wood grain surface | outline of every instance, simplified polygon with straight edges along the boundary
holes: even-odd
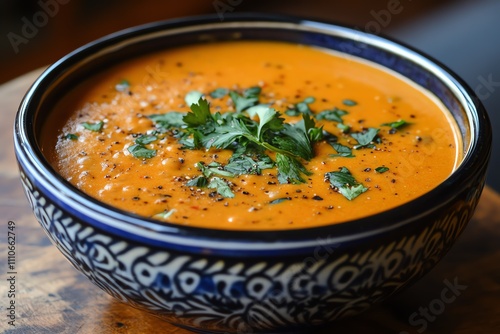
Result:
[[[49,241],[32,214],[21,188],[12,145],[12,126],[16,110],[25,92],[39,74],[38,70],[0,86],[0,259],[0,333],[40,334],[45,333],[91,334],[102,333],[172,333],[185,334],[190,333],[170,325],[142,311],[137,310],[114,300],[88,281],[84,276],[77,272]],[[425,277],[402,293],[380,305],[375,306],[362,315],[335,323],[318,333],[500,333],[500,196],[491,189],[486,187],[474,217],[450,253]],[[10,286],[7,262],[8,221],[15,222],[16,251],[15,264],[15,298],[9,297]],[[9,304],[15,300],[15,326],[9,324]]]

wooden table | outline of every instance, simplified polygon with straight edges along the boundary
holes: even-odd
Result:
[[[74,269],[48,240],[32,214],[21,188],[12,145],[12,126],[15,113],[24,93],[40,72],[38,70],[0,86],[0,218],[0,333],[59,333],[78,334],[92,333],[190,333],[163,322],[148,314],[116,301],[96,287]],[[491,189],[486,187],[474,218],[449,254],[424,278],[401,294],[359,316],[336,323],[322,333],[423,333],[486,333],[500,333],[500,196]],[[7,258],[8,226],[9,220],[15,223],[15,274],[8,274]],[[15,301],[15,328],[9,324],[9,304]],[[11,289],[15,289],[15,297],[8,295]],[[9,276],[15,276],[15,280],[8,282]]]

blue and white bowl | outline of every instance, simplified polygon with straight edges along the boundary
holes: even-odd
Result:
[[[15,123],[15,147],[23,186],[36,218],[53,243],[73,265],[96,285],[120,301],[150,312],[173,324],[203,333],[268,333],[308,331],[312,328],[365,310],[414,282],[431,269],[447,252],[470,220],[482,191],[491,148],[491,127],[485,110],[472,91],[458,78],[443,66],[412,49],[387,39],[341,26],[296,19],[246,15],[219,21],[217,17],[189,18],[151,24],[113,34],[76,50],[47,69],[30,89],[22,102]],[[234,39],[287,41],[321,47],[365,59],[397,72],[433,94],[446,105],[461,130],[465,154],[459,168],[435,189],[404,205],[376,215],[335,225],[298,230],[257,232],[227,231],[181,226],[152,220],[121,211],[90,198],[59,176],[47,161],[38,144],[42,123],[58,99],[84,79],[116,62],[165,48],[216,40],[225,41]]]

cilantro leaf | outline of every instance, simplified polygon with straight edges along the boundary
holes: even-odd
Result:
[[[342,167],[339,171],[325,173],[325,179],[329,181],[331,186],[339,191],[343,196],[349,200],[352,200],[368,190],[369,189],[365,187],[354,178],[350,172],[346,167]]]
[[[226,198],[234,198],[234,193],[232,192],[230,187],[226,181],[218,177],[213,177],[210,181],[207,187],[211,189],[216,189],[217,193]]]
[[[135,144],[129,147],[128,146],[128,150],[134,157],[139,158],[143,158],[148,159],[152,158],[156,156],[156,150],[146,148],[146,147],[140,144]]]
[[[352,148],[356,149],[365,148],[373,148],[376,146],[372,144],[376,139],[379,129],[375,128],[369,128],[363,132],[353,133],[350,135],[359,143]]]
[[[235,152],[230,159],[228,164],[223,168],[229,172],[238,175],[260,175],[262,170],[267,169],[274,168],[275,164],[270,157],[262,153],[257,152],[257,150],[252,148],[242,147]]]
[[[96,132],[100,132],[102,130],[104,123],[103,121],[98,121],[100,122],[93,123],[85,122],[81,124],[85,129]]]

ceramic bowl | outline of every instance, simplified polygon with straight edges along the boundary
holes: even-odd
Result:
[[[73,266],[100,288],[119,300],[152,313],[175,325],[203,333],[269,333],[307,331],[346,316],[357,314],[380,302],[414,282],[427,272],[445,255],[470,220],[482,192],[491,146],[491,128],[485,110],[472,91],[459,78],[437,62],[400,43],[342,26],[292,18],[233,16],[221,22],[216,16],[172,20],[129,29],[106,37],[76,50],[47,69],[29,90],[20,107],[15,123],[15,147],[22,183],[35,216],[51,240]],[[179,226],[136,216],[105,205],[80,192],[58,175],[48,163],[39,145],[40,126],[56,101],[79,82],[113,63],[160,49],[214,40],[270,40],[287,41],[326,48],[373,62],[398,73],[434,94],[446,106],[461,130],[465,154],[457,170],[435,189],[404,205],[376,215],[340,224],[300,230],[256,232],[226,231]]]

